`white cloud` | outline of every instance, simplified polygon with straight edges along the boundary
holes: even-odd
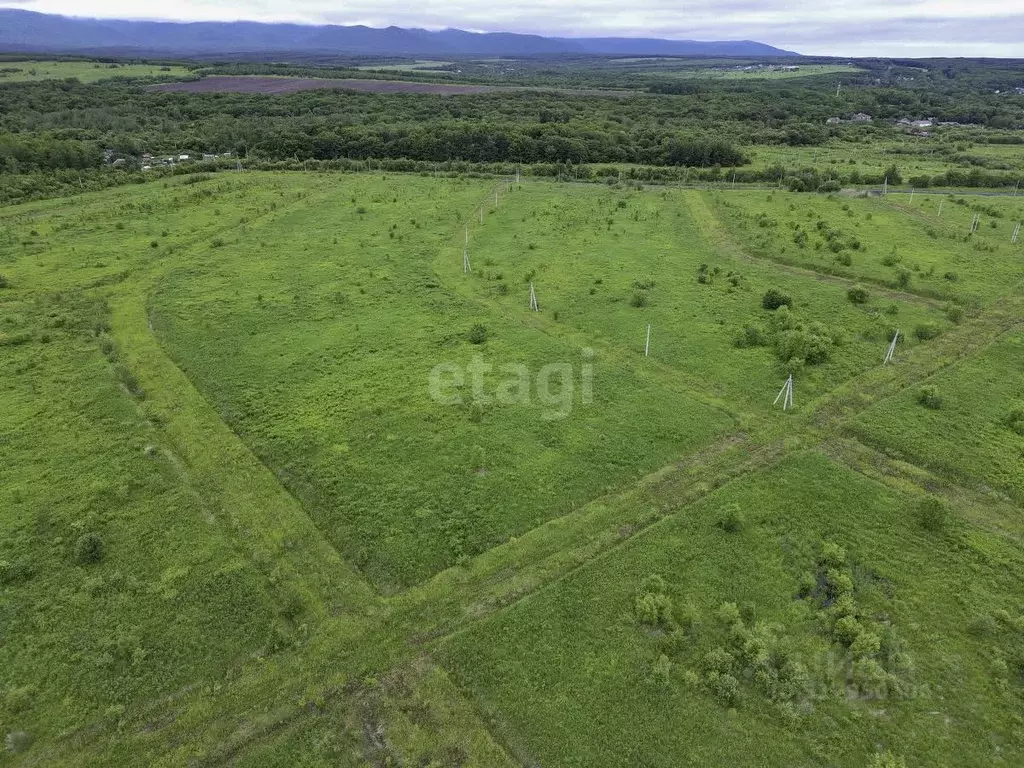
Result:
[[[632,0],[490,0],[486,2],[427,0],[356,0],[340,4],[333,0],[167,0],[151,7],[118,0],[0,0],[0,4],[68,15],[140,19],[281,21],[437,28],[450,27],[483,31],[511,31],[566,36],[616,35],[703,39],[753,39],[806,53],[845,55],[949,55],[1002,56],[1021,55],[1020,42],[1007,38],[1006,30],[1024,30],[1024,0],[977,0],[967,3],[944,0],[759,0]]]

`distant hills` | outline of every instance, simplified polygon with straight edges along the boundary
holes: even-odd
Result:
[[[359,26],[320,26],[278,23],[233,22],[196,22],[192,23],[114,20],[67,17],[14,9],[0,9],[0,50],[24,52],[89,52],[154,53],[184,55],[232,55],[272,53],[402,56],[518,56],[572,54],[598,54],[632,56],[711,56],[752,57],[793,56],[797,54],[754,41],[717,41],[711,42],[634,38],[562,38],[510,33],[474,33],[453,29],[438,31],[392,27],[381,29]]]

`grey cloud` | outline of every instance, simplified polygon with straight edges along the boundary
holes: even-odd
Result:
[[[752,39],[804,53],[847,55],[983,55],[1000,56],[1021,55],[1020,33],[1024,28],[1024,10],[1007,13],[1007,0],[974,0],[966,4],[949,0],[728,0],[629,0],[489,0],[484,3],[465,0],[348,0],[343,4],[325,0],[165,0],[152,12],[141,15],[150,18],[248,19],[432,28],[455,27],[476,31],[503,31],[563,36],[639,36],[705,40]],[[46,12],[139,18],[139,7],[124,0],[0,0],[0,5],[18,5]]]

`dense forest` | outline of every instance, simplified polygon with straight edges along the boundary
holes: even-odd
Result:
[[[146,81],[120,77],[86,85],[73,79],[0,84],[0,199],[19,199],[62,186],[61,173],[73,172],[79,188],[108,183],[138,169],[142,154],[229,153],[253,163],[276,163],[402,160],[423,163],[510,163],[559,165],[624,164],[658,169],[653,177],[677,178],[668,168],[693,168],[694,178],[717,179],[722,169],[735,169],[738,181],[774,180],[786,175],[813,180],[824,168],[745,169],[749,146],[811,147],[837,143],[866,144],[896,137],[895,120],[925,118],[972,127],[944,129],[939,152],[955,155],[958,143],[1019,143],[1024,122],[1024,96],[1014,90],[1024,83],[1024,66],[975,62],[863,62],[861,71],[782,80],[713,80],[692,76],[709,63],[682,60],[679,68],[651,73],[604,61],[526,60],[512,74],[486,63],[467,63],[459,81],[514,84],[519,87],[471,95],[394,94],[319,90],[286,94],[184,93],[154,91]],[[386,74],[340,66],[233,63],[191,66],[194,74],[274,74],[381,77]],[[965,162],[963,174],[933,182],[980,186],[1012,184],[1015,179],[988,162]],[[450,80],[454,75],[450,65],[440,72],[388,73],[389,77]],[[619,88],[607,93],[552,89],[551,81],[571,86]],[[881,183],[869,174],[841,178],[852,183]],[[874,122],[847,123],[855,112],[873,115]],[[112,155],[125,159],[115,175],[106,165]]]

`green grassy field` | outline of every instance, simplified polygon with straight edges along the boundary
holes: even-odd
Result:
[[[463,765],[869,764],[885,755],[910,766],[1016,764],[1023,758],[1020,461],[1021,252],[1008,241],[1021,204],[1014,198],[944,198],[921,194],[873,199],[746,191],[707,191],[375,174],[253,172],[187,176],[0,209],[0,596],[1,728],[13,764]],[[783,412],[772,400],[792,372],[796,408]],[[896,327],[906,335],[891,366],[881,362]],[[924,387],[942,399],[938,410],[918,403]],[[982,228],[962,236],[977,212]]]
[[[187,76],[190,71],[184,67],[171,65],[167,66],[143,64],[106,63],[65,61],[7,61],[0,63],[0,84],[7,82],[27,82],[45,80],[74,78],[84,83],[94,82],[115,77],[134,77],[173,78]]]
[[[1021,435],[1024,425],[1012,415],[1024,407],[1024,382],[1019,373],[1024,338],[1018,333],[1001,337],[981,354],[928,380],[922,387],[912,388],[895,398],[867,411],[854,428],[866,441],[925,466],[1010,495],[1019,502],[1024,498],[1024,478],[1020,471],[1022,452]],[[941,402],[938,408],[928,407],[920,402],[921,389],[928,386],[937,388]]]
[[[387,65],[365,65],[357,67],[357,69],[379,71],[395,71],[400,72],[426,70],[435,70],[452,64],[452,62],[435,60],[416,60],[418,61]]]
[[[979,629],[1003,610],[1019,617],[1019,601],[1010,597],[1006,569],[1020,569],[1022,556],[1015,542],[963,530],[958,523],[944,536],[923,533],[915,518],[916,499],[897,494],[815,454],[796,454],[772,469],[731,484],[557,584],[445,642],[441,654],[521,764],[570,765],[866,765],[868,755],[883,750],[916,765],[1014,764],[1024,752],[1018,718],[1019,682],[1000,688],[997,658],[1020,651],[1006,635],[989,636]],[[830,543],[846,552],[838,569],[852,579],[853,610],[874,641],[861,650],[835,642],[835,612],[812,591],[801,599],[802,584],[821,580],[822,556]],[[645,621],[637,601],[656,593],[665,607],[657,622]],[[732,533],[721,525],[730,508],[741,510],[743,525]]]
[[[1024,279],[1021,243],[1011,243],[1014,226],[1024,215],[1024,198],[955,197],[915,193],[913,199],[903,194],[868,199],[839,196],[817,196],[799,204],[789,195],[739,192],[714,199],[723,218],[751,250],[767,258],[897,289],[904,289],[964,304],[982,304],[997,297],[1008,285]],[[975,215],[980,216],[979,227],[972,235],[971,228]]]
[[[761,169],[780,164],[788,168],[817,167],[828,176],[830,170],[836,175],[850,173],[855,170],[862,174],[875,175],[895,164],[900,170],[908,187],[907,179],[922,175],[934,176],[952,169],[969,171],[975,165],[988,166],[1004,170],[1024,171],[1024,145],[992,145],[963,143],[953,148],[941,133],[928,138],[908,137],[900,141],[888,140],[876,140],[853,143],[834,140],[820,146],[806,147],[778,146],[752,146],[744,150],[751,160],[751,167]]]
[[[723,69],[704,67],[669,68],[670,60],[632,60],[638,64],[659,64],[650,70],[650,74],[675,78],[729,80],[783,80],[824,75],[858,72],[863,71],[856,67],[844,65],[801,65],[793,70],[766,68],[748,70],[731,68]]]

